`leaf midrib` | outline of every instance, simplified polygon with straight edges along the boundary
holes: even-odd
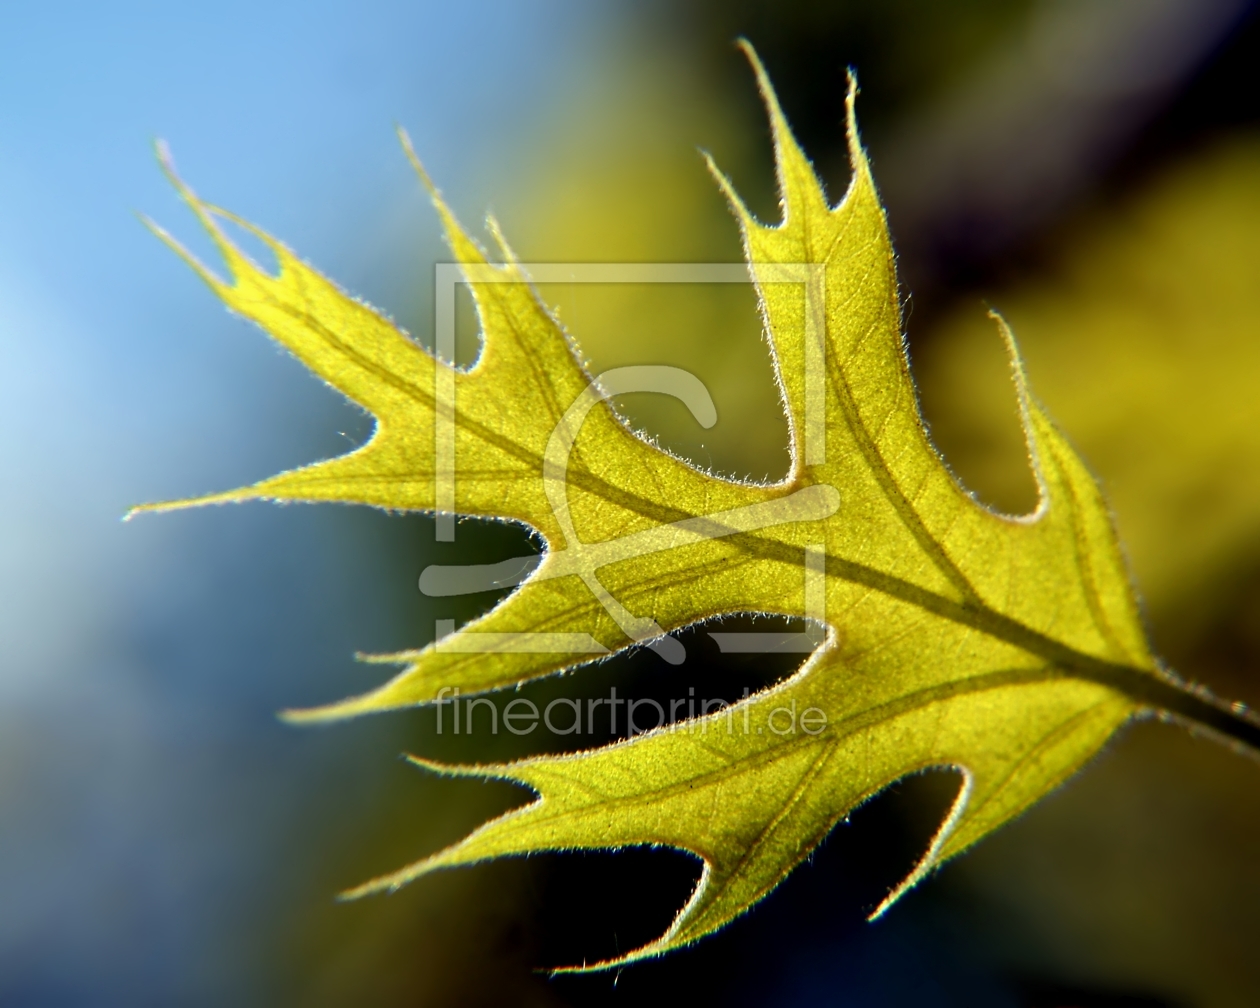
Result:
[[[960,603],[893,575],[828,552],[824,554],[827,574],[869,588],[1014,645],[1030,653],[1093,678],[1101,676],[1118,682],[1129,680],[1133,674],[1158,682],[1147,671],[1101,659],[1061,643],[979,602],[965,601]],[[434,395],[381,366],[352,347],[314,317],[277,299],[274,306],[316,331],[333,348],[389,386],[430,408],[436,408]],[[569,470],[572,484],[642,517],[666,523],[696,516],[686,511],[655,502],[609,483],[587,469]],[[804,567],[804,552],[798,548],[754,532],[739,532],[725,538],[751,556]],[[457,417],[457,423],[475,436],[531,466],[541,468],[542,458],[525,446],[479,422]],[[809,483],[800,481],[782,486],[785,496]],[[624,433],[646,448],[659,451],[622,426]],[[660,451],[660,456],[682,466],[682,462]],[[388,420],[378,417],[384,431],[389,432]],[[701,474],[718,482],[728,482],[710,474]],[[419,354],[426,351],[407,341]]]

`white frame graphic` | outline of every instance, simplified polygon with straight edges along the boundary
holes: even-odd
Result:
[[[548,554],[545,561],[516,557],[495,565],[428,566],[420,577],[420,590],[427,595],[455,595],[520,583],[541,567],[541,578],[578,574],[630,639],[645,643],[673,665],[685,660],[684,647],[650,619],[632,615],[601,586],[594,572],[599,565],[668,547],[649,542],[663,537],[639,535],[593,545],[579,543],[568,518],[566,470],[570,450],[586,414],[598,401],[631,391],[658,391],[682,399],[702,426],[712,426],[717,416],[706,387],[694,375],[673,367],[643,366],[614,369],[597,377],[561,419],[549,442],[543,469],[548,498],[571,546]],[[440,263],[435,265],[435,470],[436,540],[455,541],[455,312],[457,283],[518,283],[494,265]],[[800,283],[805,289],[805,351],[803,449],[805,465],[820,465],[826,458],[825,387],[825,263],[763,264],[754,268],[757,284]],[[748,265],[738,263],[520,263],[530,283],[689,283],[751,283]],[[834,488],[818,485],[776,501],[663,526],[671,546],[680,545],[679,535],[695,541],[790,521],[824,518],[836,510],[840,498]],[[807,633],[709,632],[723,652],[811,652],[822,643],[825,612],[824,546],[820,543],[805,547],[805,616],[816,624]],[[499,652],[609,654],[608,649],[585,633],[501,633],[455,632],[453,620],[437,620],[438,652]]]

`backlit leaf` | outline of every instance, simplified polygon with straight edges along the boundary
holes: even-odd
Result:
[[[615,961],[624,962],[683,946],[723,926],[774,888],[850,810],[900,777],[931,767],[957,767],[966,783],[922,861],[884,907],[929,870],[1003,824],[1076,772],[1127,719],[1150,709],[1191,712],[1210,725],[1230,715],[1176,685],[1151,656],[1106,506],[1091,475],[1028,392],[1013,342],[1004,328],[1041,503],[1027,516],[996,515],[973,499],[945,467],[923,428],[902,340],[900,305],[889,234],[848,100],[852,183],[838,206],[831,208],[757,66],[772,125],[784,220],[770,227],[752,218],[715,168],[741,228],[788,420],[792,464],[784,482],[764,485],[720,479],[644,441],[620,421],[605,400],[620,391],[658,391],[677,396],[706,426],[715,419],[704,386],[670,368],[624,367],[594,379],[492,224],[498,250],[492,263],[432,192],[454,254],[471,284],[485,338],[481,356],[466,372],[434,358],[373,310],[349,297],[275,241],[256,231],[280,262],[274,277],[250,261],[218,228],[226,214],[177,184],[225,256],[227,280],[196,267],[230,309],[255,321],[321,377],[376,416],[376,434],[358,451],[238,490],[160,507],[252,499],[333,501],[515,520],[541,533],[547,550],[535,568],[519,561],[469,575],[524,582],[488,615],[421,650],[383,657],[403,670],[378,689],[327,707],[290,714],[295,721],[329,720],[514,686],[632,646],[651,646],[666,662],[680,662],[684,647],[667,633],[725,613],[771,613],[814,620],[818,646],[791,679],[728,708],[591,751],[490,766],[428,766],[442,773],[506,779],[533,789],[536,801],[490,822],[458,844],[355,892],[393,888],[436,869],[540,851],[667,844],[703,859],[702,881],[665,935]]]

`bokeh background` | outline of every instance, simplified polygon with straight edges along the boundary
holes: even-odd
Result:
[[[351,654],[424,644],[438,618],[468,619],[496,597],[425,600],[415,579],[426,563],[488,562],[533,549],[522,530],[462,522],[454,545],[435,546],[431,520],[348,508],[249,505],[119,521],[130,504],[235,486],[360,443],[371,421],[233,316],[135,218],[141,210],[210,255],[152,158],[152,140],[165,137],[193,187],[266,228],[426,342],[431,340],[432,264],[444,256],[436,225],[392,133],[401,123],[467,224],[492,206],[523,259],[737,262],[738,235],[695,150],[709,149],[764,220],[776,215],[766,127],[735,36],[758,46],[793,124],[836,199],[848,179],[840,124],[846,66],[860,74],[860,118],[899,250],[912,359],[933,433],[959,477],[991,506],[1024,512],[1033,502],[1003,357],[985,308],[1003,310],[1024,346],[1033,385],[1106,485],[1159,650],[1174,667],[1231,698],[1260,703],[1260,19],[1244,0],[984,0],[376,3],[12,3],[0,7],[0,647],[0,1003],[7,1005],[632,1005],[680,1003],[875,1006],[1246,1006],[1260,1002],[1260,767],[1212,743],[1159,723],[1134,726],[1067,787],[924,883],[876,925],[863,918],[915,860],[958,785],[946,772],[908,780],[863,807],[753,913],[695,949],[613,974],[551,978],[535,968],[608,955],[659,934],[697,877],[691,860],[662,851],[531,858],[427,878],[394,896],[339,905],[335,892],[436,849],[526,796],[509,786],[432,779],[403,764],[400,751],[471,761],[564,748],[565,738],[438,738],[426,712],[405,712],[318,730],[285,727],[274,712],[362,691],[381,675]],[[661,397],[625,396],[617,406],[662,443],[724,474],[774,479],[786,470],[785,434],[748,290],[545,288],[596,370],[636,362],[689,367],[711,387],[721,419],[706,433]],[[569,677],[565,691],[735,695],[788,672],[768,659],[719,660],[695,633],[681,673],[647,652]],[[475,356],[475,322],[465,310],[460,355]]]

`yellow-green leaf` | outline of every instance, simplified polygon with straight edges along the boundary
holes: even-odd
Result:
[[[740,225],[789,422],[792,463],[783,483],[761,485],[720,479],[655,447],[628,429],[605,402],[615,392],[652,389],[681,397],[701,422],[713,422],[706,393],[670,368],[625,368],[594,379],[492,224],[500,261],[493,264],[432,192],[451,247],[472,286],[484,337],[481,357],[467,372],[436,359],[260,231],[280,263],[274,277],[247,259],[217,227],[224,213],[176,182],[226,258],[228,280],[196,267],[228,307],[258,323],[329,383],[374,414],[378,428],[358,451],[232,492],[160,507],[250,499],[327,500],[516,520],[542,534],[547,552],[519,588],[486,616],[427,648],[383,658],[405,666],[392,680],[368,694],[290,716],[295,720],[327,720],[512,686],[639,644],[674,662],[683,648],[667,632],[723,614],[757,612],[808,618],[820,626],[819,646],[793,677],[726,710],[590,751],[492,766],[430,767],[441,772],[515,780],[538,796],[442,852],[355,891],[393,888],[432,870],[537,851],[667,844],[704,860],[702,881],[667,933],[617,963],[683,946],[723,926],[771,890],[856,805],[906,774],[932,767],[957,767],[966,783],[922,861],[885,906],[934,866],[1004,824],[1079,769],[1128,718],[1151,708],[1194,714],[1210,726],[1229,716],[1162,673],[1148,648],[1108,512],[1091,474],[1027,392],[1013,342],[1003,325],[1041,501],[1033,514],[1015,517],[987,511],[951,476],[922,427],[901,334],[899,297],[888,230],[848,101],[852,183],[840,205],[831,208],[753,58],[771,118],[784,221],[771,227],[754,220],[715,168]]]

